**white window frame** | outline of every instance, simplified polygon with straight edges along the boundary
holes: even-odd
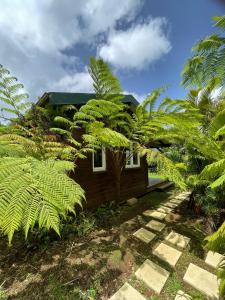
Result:
[[[125,168],[136,168],[140,167],[140,157],[139,153],[134,153],[137,154],[137,164],[134,164],[133,160],[133,156],[132,145],[130,149],[131,150],[126,150],[126,164]],[[129,156],[130,164],[127,164],[128,160],[128,158]]]
[[[95,167],[94,164],[94,154],[95,154],[93,151],[92,156],[92,166],[93,172],[104,171],[106,171],[106,155],[105,148],[103,147],[101,148],[102,154],[102,166],[100,167]]]

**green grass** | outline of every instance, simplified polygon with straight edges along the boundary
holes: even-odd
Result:
[[[159,179],[163,179],[161,180],[165,179],[160,175],[154,172],[150,172],[149,170],[148,175],[150,178]]]

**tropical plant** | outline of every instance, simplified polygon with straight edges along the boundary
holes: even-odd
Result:
[[[74,163],[69,161],[68,158],[73,157],[73,147],[65,146],[60,143],[37,139],[33,140],[22,136],[9,134],[0,136],[0,166],[1,170],[0,179],[0,227],[4,234],[8,235],[9,243],[11,243],[15,231],[21,228],[24,230],[26,239],[29,231],[38,223],[39,228],[54,229],[59,235],[59,226],[60,218],[65,218],[68,212],[75,213],[74,208],[75,204],[81,205],[81,201],[84,197],[84,193],[80,186],[67,176],[74,168]]]
[[[10,121],[15,118],[17,118],[20,123],[24,121],[24,116],[23,114],[25,111],[30,105],[31,104],[27,101],[28,95],[28,94],[24,92],[24,86],[20,83],[18,83],[18,81],[16,77],[12,76],[8,70],[1,65],[0,66],[0,110],[1,114],[0,116],[0,120],[2,119],[5,121]]]
[[[221,32],[221,34],[213,34],[202,39],[195,45],[192,49],[195,53],[186,63],[182,71],[182,84],[186,87],[190,87],[196,85],[202,87],[207,85],[213,78],[217,78],[217,84],[219,87],[224,86],[225,80],[225,71],[224,67],[225,55],[225,39],[224,35],[225,25],[225,16],[217,16],[213,18],[214,22],[214,26],[218,28]]]
[[[0,159],[0,166],[1,170],[0,179],[0,227],[3,233],[8,236],[9,243],[11,243],[15,231],[21,228],[24,230],[25,236],[27,238],[28,233],[34,226],[37,223],[40,229],[45,228],[48,230],[52,229],[59,234],[59,228],[60,218],[66,218],[66,214],[69,212],[75,213],[74,208],[75,203],[81,205],[81,200],[84,196],[83,190],[71,179],[67,176],[66,172],[70,172],[74,167],[73,162],[52,160],[51,159],[41,161],[31,157],[15,158],[17,157],[4,157]]]
[[[58,142],[56,136],[44,133],[40,125],[27,122],[23,111],[28,105],[22,101],[25,95],[16,93],[23,85],[13,83],[16,78],[9,76],[9,72],[1,67],[1,77],[0,90],[1,100],[7,105],[2,108],[2,111],[12,114],[14,118],[9,125],[0,126],[0,229],[7,237],[10,245],[15,231],[22,229],[27,239],[28,232],[38,225],[39,229],[52,229],[59,235],[60,219],[66,219],[68,213],[75,214],[75,205],[81,205],[81,202],[84,197],[84,190],[67,175],[74,170],[74,159],[79,156],[79,151],[74,147]],[[12,120],[8,117],[3,120]]]
[[[199,125],[196,115],[198,110],[192,107],[186,102],[179,100],[173,100],[169,98],[164,99],[156,109],[156,103],[161,93],[165,91],[165,88],[156,89],[149,94],[144,102],[134,109],[124,104],[123,100],[124,96],[119,81],[113,74],[108,66],[103,60],[91,58],[90,63],[89,72],[92,78],[96,97],[85,104],[74,115],[73,120],[57,116],[54,120],[60,122],[61,128],[52,128],[54,132],[66,136],[69,142],[73,143],[73,136],[74,129],[81,127],[85,129],[85,134],[82,135],[84,142],[88,144],[88,148],[95,151],[104,145],[110,157],[110,169],[116,188],[117,196],[117,200],[120,201],[120,187],[121,175],[130,156],[134,153],[138,153],[142,155],[147,155],[147,161],[151,164],[152,150],[148,148],[152,142],[179,136],[178,131],[185,130]],[[157,157],[158,165],[158,171],[166,174],[166,178],[173,180],[176,176],[175,182],[182,188],[185,188],[184,182],[180,179],[183,177],[179,175],[179,171],[169,158],[167,158],[160,152],[153,158]]]

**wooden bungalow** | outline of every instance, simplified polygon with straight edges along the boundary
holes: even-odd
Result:
[[[115,183],[113,179],[111,160],[110,154],[108,150],[103,148],[92,154],[88,153],[87,159],[81,159],[76,162],[76,168],[74,174],[72,174],[72,178],[85,190],[87,203],[87,207],[95,207],[101,204],[115,200],[116,194],[116,190]],[[145,158],[140,158],[138,154],[131,154],[130,158],[121,174],[120,196],[121,202],[132,197],[137,197],[146,193],[148,184],[148,167]],[[38,104],[42,106],[45,106],[49,105],[57,108],[63,105],[67,105],[71,104],[79,108],[89,100],[95,98],[95,94],[79,93],[71,93],[49,92],[40,97]],[[131,95],[125,95],[123,100],[129,107],[131,111],[140,103]]]

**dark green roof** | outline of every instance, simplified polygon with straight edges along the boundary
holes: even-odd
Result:
[[[74,93],[54,92],[47,92],[49,93],[44,93],[40,100],[38,101],[39,105],[44,105],[47,103],[54,105],[68,105],[66,104],[80,105],[84,104],[90,100],[91,99],[95,99],[96,95],[93,93]],[[124,95],[123,102],[128,104],[132,104],[136,106],[140,103],[132,96],[134,95],[127,94],[129,95]]]

